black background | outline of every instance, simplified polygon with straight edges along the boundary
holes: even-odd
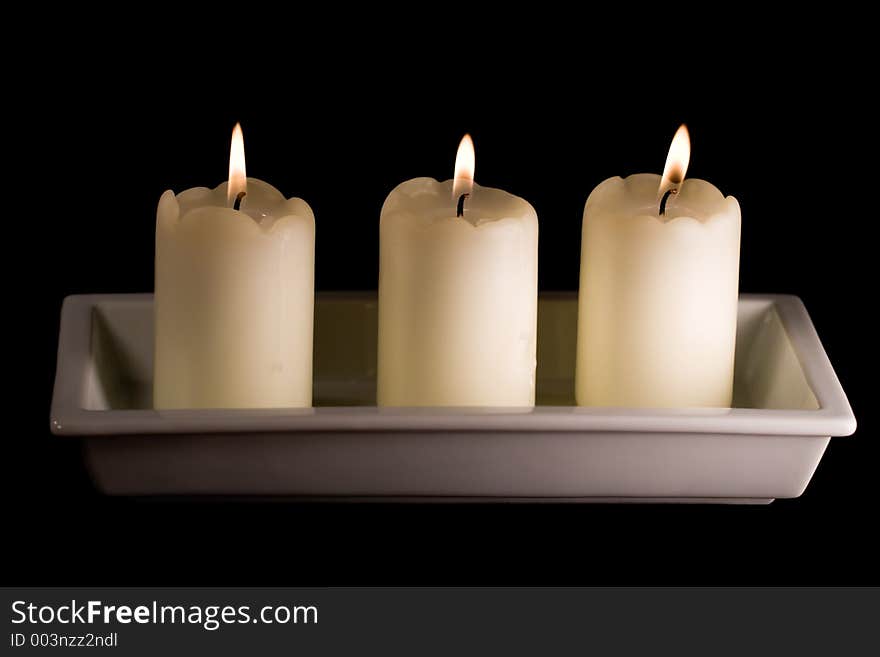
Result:
[[[867,88],[875,83],[848,32],[795,21],[722,34],[714,22],[680,32],[664,20],[647,29],[656,39],[630,33],[624,16],[562,31],[565,16],[549,23],[445,20],[429,32],[425,16],[377,33],[346,14],[344,33],[330,29],[316,36],[310,22],[275,25],[272,16],[248,13],[248,21],[231,24],[194,46],[172,12],[143,44],[123,30],[73,29],[39,35],[51,54],[46,65],[19,52],[11,76],[16,116],[6,129],[15,159],[7,220],[8,283],[17,305],[6,314],[15,376],[6,394],[3,469],[7,564],[3,578],[17,584],[288,584],[876,583],[876,447],[869,375],[875,359],[868,316],[873,294],[871,225],[876,219]],[[475,137],[478,181],[528,198],[540,215],[540,289],[577,289],[582,208],[589,191],[607,176],[660,171],[677,124],[687,122],[694,146],[689,175],[708,179],[741,202],[743,215],[741,291],[793,293],[803,298],[861,423],[855,436],[833,440],[804,496],[763,507],[340,505],[211,501],[167,502],[104,498],[92,490],[74,440],[49,435],[48,418],[61,300],[70,293],[151,291],[155,205],[163,190],[216,185],[226,176],[229,135],[235,120],[244,128],[249,173],[309,202],[317,215],[317,289],[375,289],[377,280],[378,216],[383,198],[400,181],[417,176],[450,177],[458,139],[467,131]],[[593,43],[606,30],[614,37]]]

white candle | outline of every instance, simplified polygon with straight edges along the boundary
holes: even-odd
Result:
[[[154,400],[155,408],[225,408],[298,407],[311,406],[314,281],[314,217],[309,205],[299,198],[285,199],[279,191],[263,181],[245,177],[243,143],[238,125],[233,135],[229,182],[214,188],[191,188],[176,196],[170,189],[163,194],[158,205],[156,235]]]
[[[740,233],[740,209],[736,198],[726,197],[708,181],[684,178],[691,146],[683,125],[673,142],[663,179],[650,173],[611,178],[598,185],[587,200],[583,216],[576,385],[576,398],[579,405],[643,407],[727,407],[731,406],[737,306]],[[659,214],[662,198],[666,197],[664,215]]]
[[[431,178],[417,178],[402,183],[389,194],[380,213],[380,244],[378,376],[377,402],[383,406],[532,406],[534,402],[536,355],[537,263],[538,222],[535,210],[527,201],[501,190],[481,187],[473,183],[474,146],[467,135],[458,150],[455,178],[441,183]]]

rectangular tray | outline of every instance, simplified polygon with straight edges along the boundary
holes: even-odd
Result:
[[[668,409],[576,408],[573,399],[577,301],[575,293],[542,294],[539,303],[537,401],[535,409],[392,409],[375,407],[377,307],[375,293],[318,293],[316,303],[314,409],[156,411],[151,408],[152,350],[152,295],[75,295],[64,300],[50,429],[58,435],[84,437],[87,463],[97,488],[111,495],[281,495],[329,498],[433,501],[662,501],[761,503],[802,494],[832,437],[852,434],[856,428],[854,416],[802,303],[795,296],[743,295],[739,303],[734,409]]]

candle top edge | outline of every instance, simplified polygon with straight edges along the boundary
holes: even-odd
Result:
[[[225,181],[214,188],[200,187],[189,188],[176,194],[171,190],[167,190],[161,198],[157,210],[157,221],[168,224],[174,224],[209,215],[211,219],[226,217],[231,219],[248,218],[254,226],[267,233],[285,224],[286,219],[304,219],[314,222],[314,214],[308,203],[297,197],[285,198],[283,194],[272,185],[256,178],[248,177],[247,194],[241,202],[241,207],[237,210],[229,206],[226,191],[229,183]]]
[[[718,215],[733,215],[738,219],[740,215],[739,203],[734,196],[725,196],[713,183],[697,178],[686,178],[679,188],[679,193],[669,201],[665,215],[660,216],[658,192],[661,175],[649,173],[639,173],[625,177],[615,176],[605,180],[594,188],[586,201],[584,214],[611,212],[618,214],[649,217],[665,224],[671,224],[677,221],[690,219],[699,223],[706,223]]]
[[[537,224],[537,214],[533,206],[526,200],[502,189],[484,186],[474,183],[473,188],[468,196],[462,203],[463,216],[457,217],[458,206],[460,199],[455,198],[453,192],[454,179],[439,181],[430,177],[419,177],[404,181],[398,185],[388,194],[381,211],[382,221],[399,214],[425,219],[427,223],[435,223],[446,220],[457,220],[478,227],[506,219],[517,220],[532,220]]]

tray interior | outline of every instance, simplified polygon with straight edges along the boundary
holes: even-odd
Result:
[[[363,406],[375,404],[377,309],[375,293],[319,293],[316,298],[315,321],[314,400],[316,406]],[[93,310],[90,346],[90,360],[82,405],[87,410],[151,409],[153,340],[152,333],[152,302],[146,297],[139,300],[103,301]],[[772,300],[744,298],[739,303],[734,400],[734,407],[768,409],[815,409],[819,407]],[[538,359],[536,396],[538,405],[574,405],[573,393],[577,314],[577,295],[569,293],[541,294],[538,310]]]

